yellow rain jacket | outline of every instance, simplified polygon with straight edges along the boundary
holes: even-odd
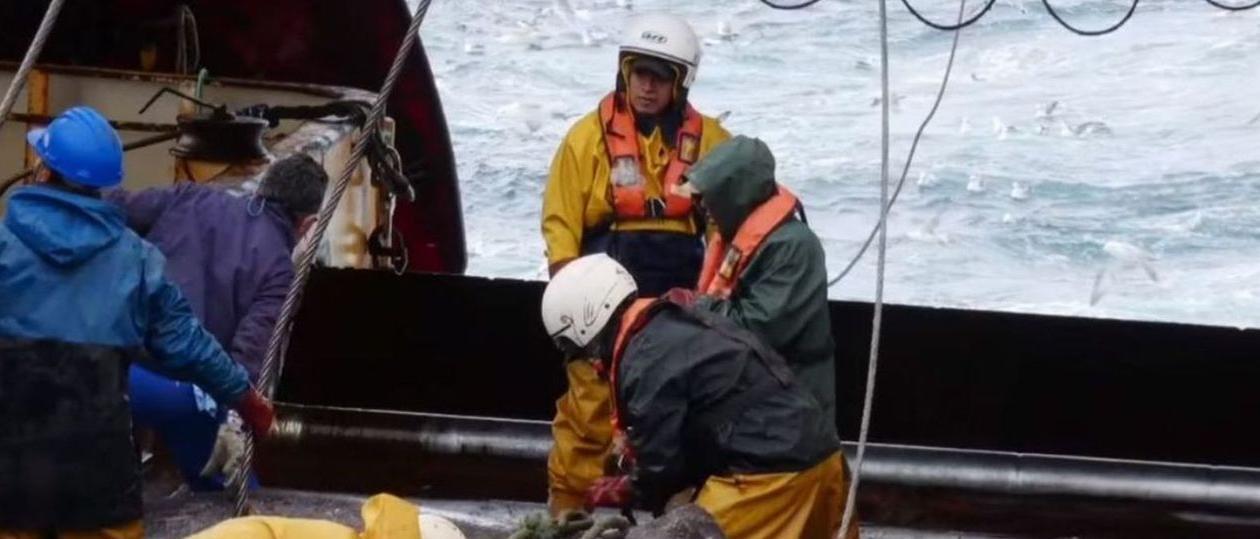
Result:
[[[610,200],[611,170],[598,111],[593,111],[574,124],[554,156],[544,195],[542,214],[542,228],[549,265],[579,257],[584,235],[589,230],[609,224],[613,219],[613,208]],[[647,178],[646,191],[649,196],[661,196],[662,178],[669,160],[669,150],[658,128],[649,136],[639,135],[639,147],[643,154],[644,174]],[[689,219],[645,219],[632,222],[612,223],[614,230],[632,231],[639,230],[666,231],[696,234],[695,223]],[[730,133],[715,119],[704,115],[699,154],[701,158],[719,144],[730,138]]]
[[[418,520],[419,512],[415,505],[388,494],[379,494],[364,502],[361,512],[366,528],[361,532],[340,524],[323,520],[260,516],[242,517],[228,520],[191,536],[190,539],[422,539]]]

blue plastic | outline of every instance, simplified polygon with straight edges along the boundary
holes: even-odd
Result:
[[[87,106],[78,106],[68,110],[53,120],[47,128],[33,130],[27,134],[27,141],[46,166],[60,174],[68,182],[91,188],[107,188],[120,184],[123,178],[123,153],[121,141],[117,133],[105,118],[97,111]]]

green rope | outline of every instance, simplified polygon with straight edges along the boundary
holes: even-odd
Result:
[[[618,515],[607,516],[596,519],[582,511],[570,511],[565,513],[558,519],[553,519],[544,513],[527,516],[515,532],[510,535],[508,539],[624,539],[631,525],[625,517]]]
[[[204,67],[200,69],[198,73],[194,96],[199,99],[203,99],[203,88],[205,83],[209,78],[209,71]]]

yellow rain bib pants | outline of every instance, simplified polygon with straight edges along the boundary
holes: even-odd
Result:
[[[746,474],[709,478],[700,490],[695,503],[711,514],[729,539],[833,539],[839,531],[848,489],[848,476],[842,453],[838,451],[825,461],[805,471],[792,473]],[[846,539],[859,539],[857,518],[851,524]]]

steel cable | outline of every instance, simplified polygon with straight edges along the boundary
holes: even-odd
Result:
[[[927,127],[934,117],[942,102],[952,71],[955,59],[960,32],[956,30],[951,47],[949,56],[943,78],[934,102],[929,112],[921,123],[914,137],[900,177],[888,204],[890,212],[903,188],[913,161],[920,141]],[[828,287],[833,286],[846,277],[861,259],[870,247],[879,231],[881,225],[877,223],[871,230],[862,246],[842,271],[828,282]]]
[[[285,346],[292,321],[300,302],[303,289],[309,277],[315,254],[329,225],[330,220],[361,161],[365,156],[369,146],[366,142],[380,126],[388,99],[401,73],[405,61],[414,47],[419,34],[419,30],[432,0],[423,0],[416,11],[365,123],[356,138],[352,153],[332,192],[324,200],[315,223],[311,240],[301,254],[296,265],[296,271],[272,333],[257,384],[259,390],[270,399],[274,390],[274,382],[283,370],[282,350]],[[244,514],[248,498],[248,486],[247,475],[250,471],[255,447],[254,437],[247,434],[242,465],[233,481],[235,488],[235,513],[238,517]]]
[[[29,73],[42,50],[64,3],[64,0],[52,0],[18,68],[0,104],[0,128],[6,122],[20,92],[24,86]]]

